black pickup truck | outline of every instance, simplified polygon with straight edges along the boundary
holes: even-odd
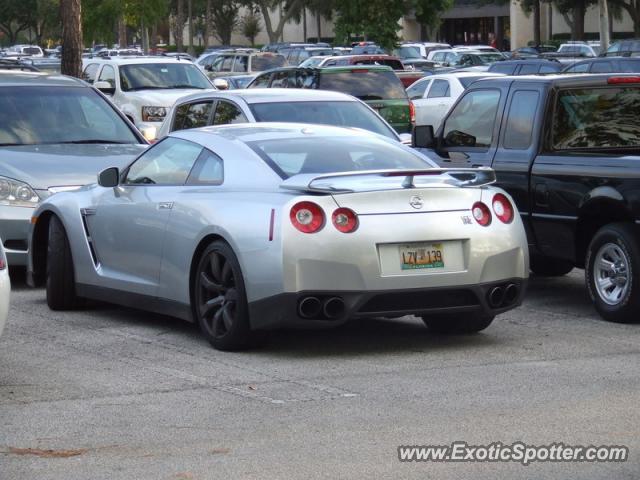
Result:
[[[587,286],[596,308],[605,319],[618,322],[640,321],[640,76],[618,75],[551,75],[553,76],[493,77],[474,82],[452,107],[435,136],[432,127],[415,127],[413,144],[442,166],[490,166],[496,170],[499,185],[512,195],[524,221],[530,245],[531,269],[535,274],[553,276],[565,275],[575,267],[585,269]]]

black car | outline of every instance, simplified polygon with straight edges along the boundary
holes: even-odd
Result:
[[[555,52],[558,48],[548,45],[539,45],[537,46],[532,46],[522,47],[515,50],[511,53],[512,59],[520,59],[537,58],[540,54],[545,53]]]
[[[562,72],[569,73],[640,73],[640,58],[616,57],[604,57],[585,60],[577,62],[565,68]]]
[[[529,59],[527,60],[509,60],[495,63],[489,67],[489,72],[498,73],[502,73],[506,75],[522,75],[539,74],[556,73],[561,71],[563,67],[559,62],[543,59]]]

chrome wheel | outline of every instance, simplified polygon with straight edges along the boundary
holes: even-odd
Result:
[[[210,336],[215,338],[225,336],[233,327],[236,317],[238,297],[235,279],[231,263],[221,252],[211,251],[201,263],[200,271],[197,279],[198,311],[202,325]]]
[[[614,306],[620,304],[626,297],[630,286],[629,272],[630,261],[622,248],[618,245],[614,243],[605,243],[598,251],[594,260],[593,273],[597,292],[602,301],[609,305]]]

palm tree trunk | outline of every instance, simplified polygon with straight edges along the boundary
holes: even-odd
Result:
[[[81,9],[81,0],[61,0],[60,5],[60,11],[62,22],[62,48],[61,73],[79,78],[81,76],[82,62],[81,62],[83,46]]]

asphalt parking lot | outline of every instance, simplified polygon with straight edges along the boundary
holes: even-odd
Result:
[[[169,318],[103,304],[70,313],[49,312],[42,290],[30,290],[16,274],[9,322],[0,344],[0,479],[187,479],[406,478],[429,479],[529,478],[634,479],[640,477],[640,326],[603,323],[593,311],[583,286],[582,271],[559,279],[533,278],[525,306],[500,317],[482,334],[462,337],[443,337],[430,334],[416,318],[362,320],[337,329],[277,332],[260,349],[239,354],[214,351],[192,325]],[[473,444],[522,441],[529,444],[627,445],[631,454],[627,463],[539,463],[527,466],[514,463],[399,463],[397,446],[445,444],[460,440]]]

